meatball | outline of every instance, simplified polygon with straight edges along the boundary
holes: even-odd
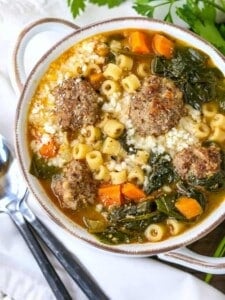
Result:
[[[173,160],[173,164],[178,174],[182,179],[187,180],[190,178],[194,177],[198,179],[208,178],[216,173],[220,170],[221,162],[221,156],[219,148],[215,146],[206,147],[200,146],[189,146],[189,147],[177,153]]]
[[[63,170],[63,174],[55,177],[52,182],[52,189],[54,193],[58,198],[62,206],[63,207],[75,210],[80,206],[84,205],[88,203],[93,203],[97,195],[97,189],[98,185],[97,181],[93,179],[92,174],[85,162],[80,161],[76,160],[73,160],[65,166]]]
[[[99,96],[88,81],[84,80],[80,78],[71,78],[66,80],[60,85],[56,86],[52,92],[55,98],[56,114],[58,118],[60,126],[65,130],[71,129],[73,131],[79,130],[82,126],[94,124],[99,118],[99,114],[100,108],[98,102]]]
[[[177,125],[180,119],[184,114],[184,108],[183,95],[181,91],[176,87],[172,80],[154,75],[152,75],[144,79],[143,84],[139,92],[136,93],[131,100],[131,103],[129,113],[131,119],[134,127],[139,135],[144,136],[150,135],[159,136],[167,132],[172,128]]]

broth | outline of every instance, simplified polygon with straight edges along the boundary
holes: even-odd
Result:
[[[27,121],[27,139],[32,158],[30,173],[37,177],[51,200],[69,218],[92,233],[103,242],[112,244],[129,243],[157,242],[181,233],[207,217],[225,198],[225,167],[224,163],[225,137],[225,116],[224,109],[225,83],[223,75],[206,54],[163,33],[133,29],[124,29],[93,36],[74,45],[53,62],[41,80],[31,101]]]

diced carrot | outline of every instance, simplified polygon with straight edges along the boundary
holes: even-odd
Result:
[[[131,32],[129,38],[129,44],[132,52],[142,54],[146,54],[151,53],[151,50],[149,45],[148,44],[148,37],[144,32],[140,31],[133,31],[135,32]]]
[[[100,87],[103,80],[104,80],[104,76],[101,72],[99,73],[93,73],[89,75],[89,80],[92,85],[94,88],[98,88]]]
[[[153,37],[152,42],[152,46],[153,50],[156,54],[164,56],[169,59],[170,57],[171,59],[174,49],[174,45],[173,41],[172,41],[166,37],[160,34],[156,33]]]
[[[203,212],[202,208],[198,201],[196,199],[188,197],[180,197],[175,204],[175,206],[181,214],[185,216],[187,219],[191,219],[198,216],[199,215]]]
[[[129,182],[122,185],[122,189],[121,191],[123,195],[129,199],[134,200],[140,201],[138,200],[143,199],[147,196],[146,195],[143,190],[136,186],[135,184]]]
[[[40,152],[41,156],[48,158],[51,158],[56,156],[58,149],[58,147],[54,140],[52,140],[47,143],[48,144],[43,144],[41,148],[39,150],[39,154]]]
[[[98,195],[99,199],[104,206],[119,206],[123,203],[122,202],[121,185],[108,185],[104,186],[103,186],[98,189]]]

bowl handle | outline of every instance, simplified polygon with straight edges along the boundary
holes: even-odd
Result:
[[[60,32],[68,34],[68,29],[78,30],[80,27],[69,21],[63,19],[55,18],[44,18],[36,21],[26,26],[19,35],[16,42],[15,46],[13,50],[12,59],[12,63],[11,78],[13,87],[16,92],[20,93],[26,80],[27,76],[25,72],[24,60],[25,56],[25,51],[31,39],[38,34],[44,32],[49,31],[53,31]]]
[[[225,274],[225,257],[223,257],[219,258],[206,256],[198,254],[184,247],[165,253],[164,253],[157,255],[159,259],[186,267],[202,272],[206,273],[217,274]]]

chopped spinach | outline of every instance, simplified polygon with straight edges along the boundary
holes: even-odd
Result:
[[[153,152],[150,156],[149,164],[152,168],[152,170],[150,173],[148,177],[148,182],[145,188],[145,193],[149,194],[155,190],[156,190],[164,185],[166,185],[172,183],[175,179],[176,175],[169,155],[166,153],[159,155],[153,154]]]
[[[116,244],[124,242],[143,242],[144,238],[144,231],[151,223],[155,223],[164,221],[167,217],[164,213],[156,210],[156,205],[154,201],[145,201],[137,204],[135,203],[130,203],[114,209],[108,213],[108,222],[109,224],[107,228],[101,232],[97,232],[96,235],[101,241],[112,244]]]
[[[110,51],[106,58],[106,63],[115,63],[116,59],[116,54]]]
[[[127,140],[127,133],[126,131],[120,136],[119,141],[121,145],[126,152],[130,154],[133,154],[137,152],[137,149],[132,145],[128,145]]]
[[[169,78],[174,81],[176,85],[180,88],[184,95],[185,102],[190,105],[196,109],[201,110],[202,103],[208,102],[212,100],[217,98],[218,94],[221,94],[221,90],[218,86],[225,86],[222,83],[223,75],[219,69],[213,67],[209,67],[207,63],[208,61],[208,56],[197,50],[193,48],[185,47],[177,47],[174,54],[173,58],[167,59],[164,57],[156,56],[152,61],[152,71],[156,74]]]
[[[131,237],[129,233],[121,231],[116,227],[111,226],[107,228],[107,229],[100,233],[97,233],[95,234],[98,239],[102,242],[106,244],[115,244],[113,245],[124,243],[130,243],[131,241]]]
[[[189,177],[188,179],[188,183],[191,185],[196,186],[200,186],[205,188],[206,190],[211,191],[216,191],[222,188],[225,188],[225,172],[222,170],[221,170],[216,173],[206,178],[201,178],[201,179],[194,177]]]
[[[36,177],[40,179],[51,179],[53,175],[55,175],[60,172],[60,168],[58,168],[54,166],[50,166],[46,163],[45,159],[39,157],[35,154],[32,156],[30,168],[29,172]]]
[[[155,200],[157,207],[157,209],[158,211],[163,213],[169,217],[175,218],[175,219],[179,220],[186,221],[186,218],[178,212],[175,206],[176,198],[177,200],[177,195],[173,194],[174,195],[164,195]]]
[[[109,222],[112,224],[119,223],[124,225],[125,223],[134,222],[140,222],[146,220],[150,221],[154,219],[155,222],[157,222],[157,217],[161,218],[160,217],[155,215],[156,207],[154,202],[152,201],[145,201],[137,204],[135,203],[129,203],[117,208],[115,208],[109,213],[108,218]]]

